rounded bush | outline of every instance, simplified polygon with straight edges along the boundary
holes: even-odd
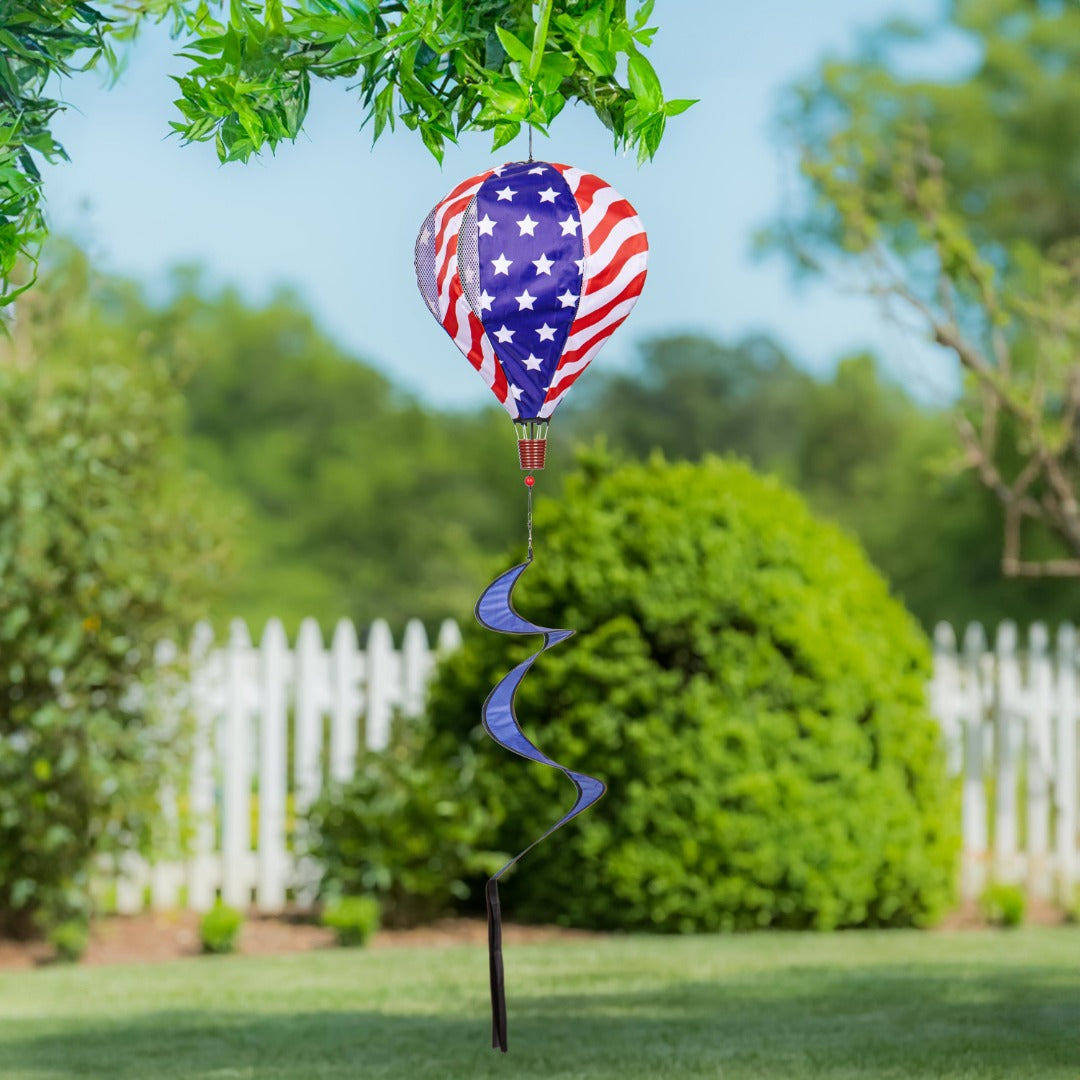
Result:
[[[235,952],[244,921],[244,915],[238,910],[218,900],[213,906],[201,916],[199,927],[200,940],[203,952],[210,954],[227,954]]]
[[[69,919],[50,928],[47,937],[53,947],[56,961],[62,963],[76,963],[81,959],[89,944],[89,927],[85,920],[78,919]]]
[[[346,896],[331,900],[322,911],[321,922],[323,926],[333,930],[338,944],[343,947],[364,946],[380,927],[380,906],[376,898],[365,896]]]
[[[577,636],[544,654],[525,678],[517,700],[518,715],[531,738],[556,760],[606,780],[610,790],[599,804],[533,850],[503,884],[503,908],[513,918],[595,927],[693,930],[926,924],[951,900],[956,850],[955,815],[936,724],[924,702],[930,656],[925,637],[851,538],[813,517],[799,496],[737,462],[709,458],[699,464],[651,462],[617,467],[598,458],[571,479],[558,502],[541,498],[536,519],[537,555],[514,596],[517,609],[539,624],[577,629]],[[432,690],[423,756],[433,783],[449,783],[459,759],[469,762],[471,796],[492,821],[485,845],[516,853],[535,839],[571,805],[574,793],[563,775],[515,757],[489,741],[479,724],[480,706],[493,683],[539,643],[471,628],[461,649],[442,666]]]
[[[982,915],[991,926],[1011,928],[1020,926],[1023,922],[1026,910],[1026,895],[1021,887],[992,881],[983,891],[979,898],[979,905]]]

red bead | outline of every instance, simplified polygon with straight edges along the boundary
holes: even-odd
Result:
[[[525,478],[524,482],[526,486],[530,488],[534,486],[535,479],[531,474]]]

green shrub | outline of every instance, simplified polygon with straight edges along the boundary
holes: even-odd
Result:
[[[527,676],[518,695],[518,716],[545,753],[608,782],[609,793],[595,808],[537,847],[505,882],[502,899],[510,917],[585,926],[683,931],[754,928],[923,925],[936,919],[950,903],[956,858],[955,812],[937,727],[924,702],[931,657],[924,636],[852,539],[812,516],[798,496],[738,463],[708,458],[698,466],[654,460],[615,469],[598,458],[570,481],[560,501],[538,501],[537,558],[514,597],[518,610],[542,625],[576,628],[577,636],[544,654]],[[525,848],[570,806],[574,793],[561,773],[528,764],[491,743],[479,725],[480,704],[496,681],[537,645],[472,627],[461,649],[442,665],[430,694],[428,729],[420,735],[414,794],[428,804],[455,791],[448,823],[480,808],[489,824],[482,832],[485,846],[513,852]],[[390,847],[391,833],[434,853],[443,843],[386,821],[368,823],[364,841]],[[472,778],[465,791],[453,784],[462,769]]]
[[[987,922],[994,926],[1003,927],[1015,927],[1022,924],[1026,908],[1026,895],[1020,886],[992,882],[984,890],[979,899],[980,910]]]
[[[384,919],[391,925],[408,925],[436,918],[470,893],[465,879],[496,869],[501,856],[482,850],[488,818],[471,793],[474,754],[463,746],[451,762],[413,763],[419,752],[408,745],[399,745],[389,752],[361,756],[355,777],[347,784],[330,790],[309,812],[310,853],[323,866],[322,896],[371,896],[380,901]]]
[[[211,954],[227,954],[235,951],[239,935],[244,922],[244,916],[240,911],[218,900],[201,918],[199,926],[200,939],[203,952]]]
[[[74,963],[81,959],[87,947],[89,939],[89,927],[85,920],[77,919],[69,919],[53,926],[48,933],[48,939],[54,950],[57,961],[68,963]]]
[[[321,923],[334,931],[338,944],[342,946],[364,946],[379,928],[380,916],[380,907],[378,901],[371,897],[358,896],[336,898],[327,903],[322,912]]]
[[[146,846],[156,808],[156,783],[174,766],[176,745],[156,731],[144,682],[154,670],[154,646],[161,638],[188,631],[218,561],[219,529],[204,501],[206,488],[184,465],[177,446],[185,418],[174,374],[133,326],[122,332],[86,301],[85,265],[76,260],[19,314],[16,338],[0,338],[0,658],[0,934],[27,935],[74,917],[85,920],[89,911],[88,869],[95,854]]]

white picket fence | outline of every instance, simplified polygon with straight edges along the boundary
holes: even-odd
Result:
[[[989,879],[1022,884],[1035,896],[1071,898],[1078,864],[1078,787],[1077,726],[1079,717],[1077,632],[1070,624],[1060,626],[1053,646],[1045,625],[1033,624],[1023,644],[1013,623],[999,625],[992,650],[981,625],[969,624],[959,650],[953,629],[945,623],[936,627],[934,674],[930,690],[931,709],[944,728],[952,773],[961,778],[963,854],[961,885],[964,896],[976,896]]]
[[[209,626],[197,626],[190,649],[190,689],[173,707],[192,716],[195,729],[187,799],[167,787],[161,796],[165,833],[189,823],[185,859],[150,863],[135,855],[126,855],[115,869],[115,909],[123,914],[142,910],[147,901],[156,909],[170,909],[184,904],[200,912],[209,908],[218,894],[228,904],[270,913],[310,899],[315,870],[292,856],[296,826],[328,781],[348,780],[353,774],[358,748],[385,749],[394,715],[415,716],[423,707],[428,679],[438,656],[458,646],[461,634],[455,622],[443,622],[434,650],[420,621],[409,621],[398,649],[385,620],[371,624],[362,648],[354,624],[341,619],[327,648],[315,620],[304,620],[292,649],[279,619],[268,622],[258,645],[253,645],[244,621],[233,621],[227,643],[216,647]],[[158,655],[163,668],[177,653],[167,642]]]
[[[227,643],[216,645],[209,627],[198,626],[192,641],[189,693],[176,707],[190,709],[196,728],[187,797],[167,788],[162,793],[163,819],[180,833],[182,821],[189,825],[184,858],[150,864],[132,854],[115,867],[115,908],[126,913],[152,907],[207,909],[219,894],[229,904],[271,912],[310,902],[316,871],[293,855],[298,823],[328,781],[350,779],[360,743],[374,751],[386,748],[394,715],[413,716],[422,710],[428,680],[438,654],[458,647],[461,632],[453,621],[443,623],[433,650],[421,623],[410,621],[398,648],[384,620],[371,624],[362,648],[352,622],[340,621],[327,648],[315,621],[306,619],[292,648],[278,619],[270,621],[256,647],[242,621],[233,622]],[[969,626],[958,651],[952,627],[938,625],[930,703],[944,730],[951,769],[962,785],[963,893],[973,897],[989,879],[1024,882],[1035,895],[1070,894],[1080,860],[1077,848],[1077,725],[1080,714],[1076,631],[1062,625],[1052,651],[1046,628],[1035,624],[1022,650],[1014,625],[1002,623],[991,651],[981,626]],[[164,664],[176,653],[167,644],[160,655]]]

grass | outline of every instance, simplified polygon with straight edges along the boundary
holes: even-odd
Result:
[[[910,932],[679,938],[617,937],[507,948],[510,1056],[489,1050],[485,951],[479,948],[340,950],[267,958],[204,958],[153,966],[57,968],[0,976],[0,1076],[5,1080],[53,1080],[60,1077],[119,1080],[348,1080],[449,1080],[513,1076],[515,1080],[714,1078],[721,1080],[797,1080],[804,1077],[1050,1080],[1080,1077],[1080,928],[954,933]]]

